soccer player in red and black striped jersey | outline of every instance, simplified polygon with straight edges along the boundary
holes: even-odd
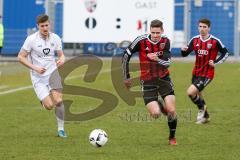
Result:
[[[190,41],[187,46],[182,47],[181,52],[184,57],[189,55],[193,50],[195,53],[196,58],[195,65],[192,72],[192,83],[188,89],[187,92],[188,95],[193,102],[193,103],[197,105],[199,110],[197,118],[197,124],[201,124],[205,123],[209,121],[209,115],[207,111],[206,104],[203,98],[202,93],[203,89],[211,82],[214,77],[214,72],[215,66],[224,62],[227,58],[229,54],[228,55],[228,50],[226,48],[219,39],[210,34],[209,35],[211,22],[207,19],[200,19],[198,23],[198,29],[200,34],[197,36],[193,37]],[[222,55],[218,56],[218,52],[222,53],[220,54]]]
[[[177,123],[177,119],[175,103],[175,98],[172,81],[171,81],[168,68],[170,64],[171,53],[170,52],[170,41],[167,37],[163,36],[163,23],[158,20],[152,20],[150,27],[150,34],[146,34],[138,37],[131,43],[125,51],[123,57],[123,66],[124,82],[126,87],[129,88],[131,87],[131,81],[129,71],[129,62],[131,57],[133,53],[138,53],[139,57],[141,74],[140,78],[142,87],[144,101],[150,114],[154,118],[159,118],[161,111],[168,117],[168,125],[170,130],[169,139],[169,145],[177,145],[175,134]]]

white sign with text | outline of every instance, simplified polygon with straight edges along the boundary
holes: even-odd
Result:
[[[174,31],[174,0],[64,0],[64,6],[63,13],[64,17],[63,24],[63,41],[69,43],[100,43],[113,42],[118,43],[124,40],[129,40],[131,41],[138,36],[142,34],[149,33],[149,29],[150,23],[153,19],[158,19],[163,21],[164,26],[164,34],[172,40]]]

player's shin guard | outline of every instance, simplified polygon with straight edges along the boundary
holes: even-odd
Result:
[[[58,132],[60,130],[64,130],[64,113],[65,115],[64,105],[65,104],[61,103],[57,105],[55,109],[55,113],[57,121],[58,127]]]
[[[203,110],[204,109],[205,101],[198,95],[194,96],[196,97],[190,96],[189,97],[192,101],[195,105],[196,104],[199,109],[199,110]]]
[[[175,137],[175,135],[177,124],[177,115],[169,114],[168,115],[168,121],[169,131],[170,129],[169,139],[171,139]]]

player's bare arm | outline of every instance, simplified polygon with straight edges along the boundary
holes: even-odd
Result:
[[[58,67],[64,64],[65,60],[65,58],[64,54],[62,50],[58,50],[60,51],[57,51],[58,58],[57,62],[56,62]]]
[[[45,68],[41,67],[34,66],[33,64],[29,62],[27,58],[28,54],[24,49],[21,49],[21,50],[18,55],[18,59],[20,63],[21,63],[27,67],[35,71],[40,74],[43,74],[46,70]]]

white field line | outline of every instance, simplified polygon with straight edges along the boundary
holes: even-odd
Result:
[[[0,95],[4,95],[17,92],[20,91],[27,90],[33,88],[32,85],[27,85],[29,86],[24,86],[8,90],[1,92],[0,91]],[[84,77],[85,73],[84,75],[74,76],[72,76],[68,78],[66,78],[66,80],[70,80],[79,78]],[[104,70],[101,72],[99,73],[106,73],[112,71],[109,69],[105,70]],[[92,73],[90,74],[94,74],[96,73]],[[118,69],[117,67],[116,69]]]
[[[32,88],[32,85],[28,85],[30,86],[25,86],[12,89],[6,91],[0,92],[0,95],[6,95],[4,94],[14,93],[19,91],[26,90]]]

